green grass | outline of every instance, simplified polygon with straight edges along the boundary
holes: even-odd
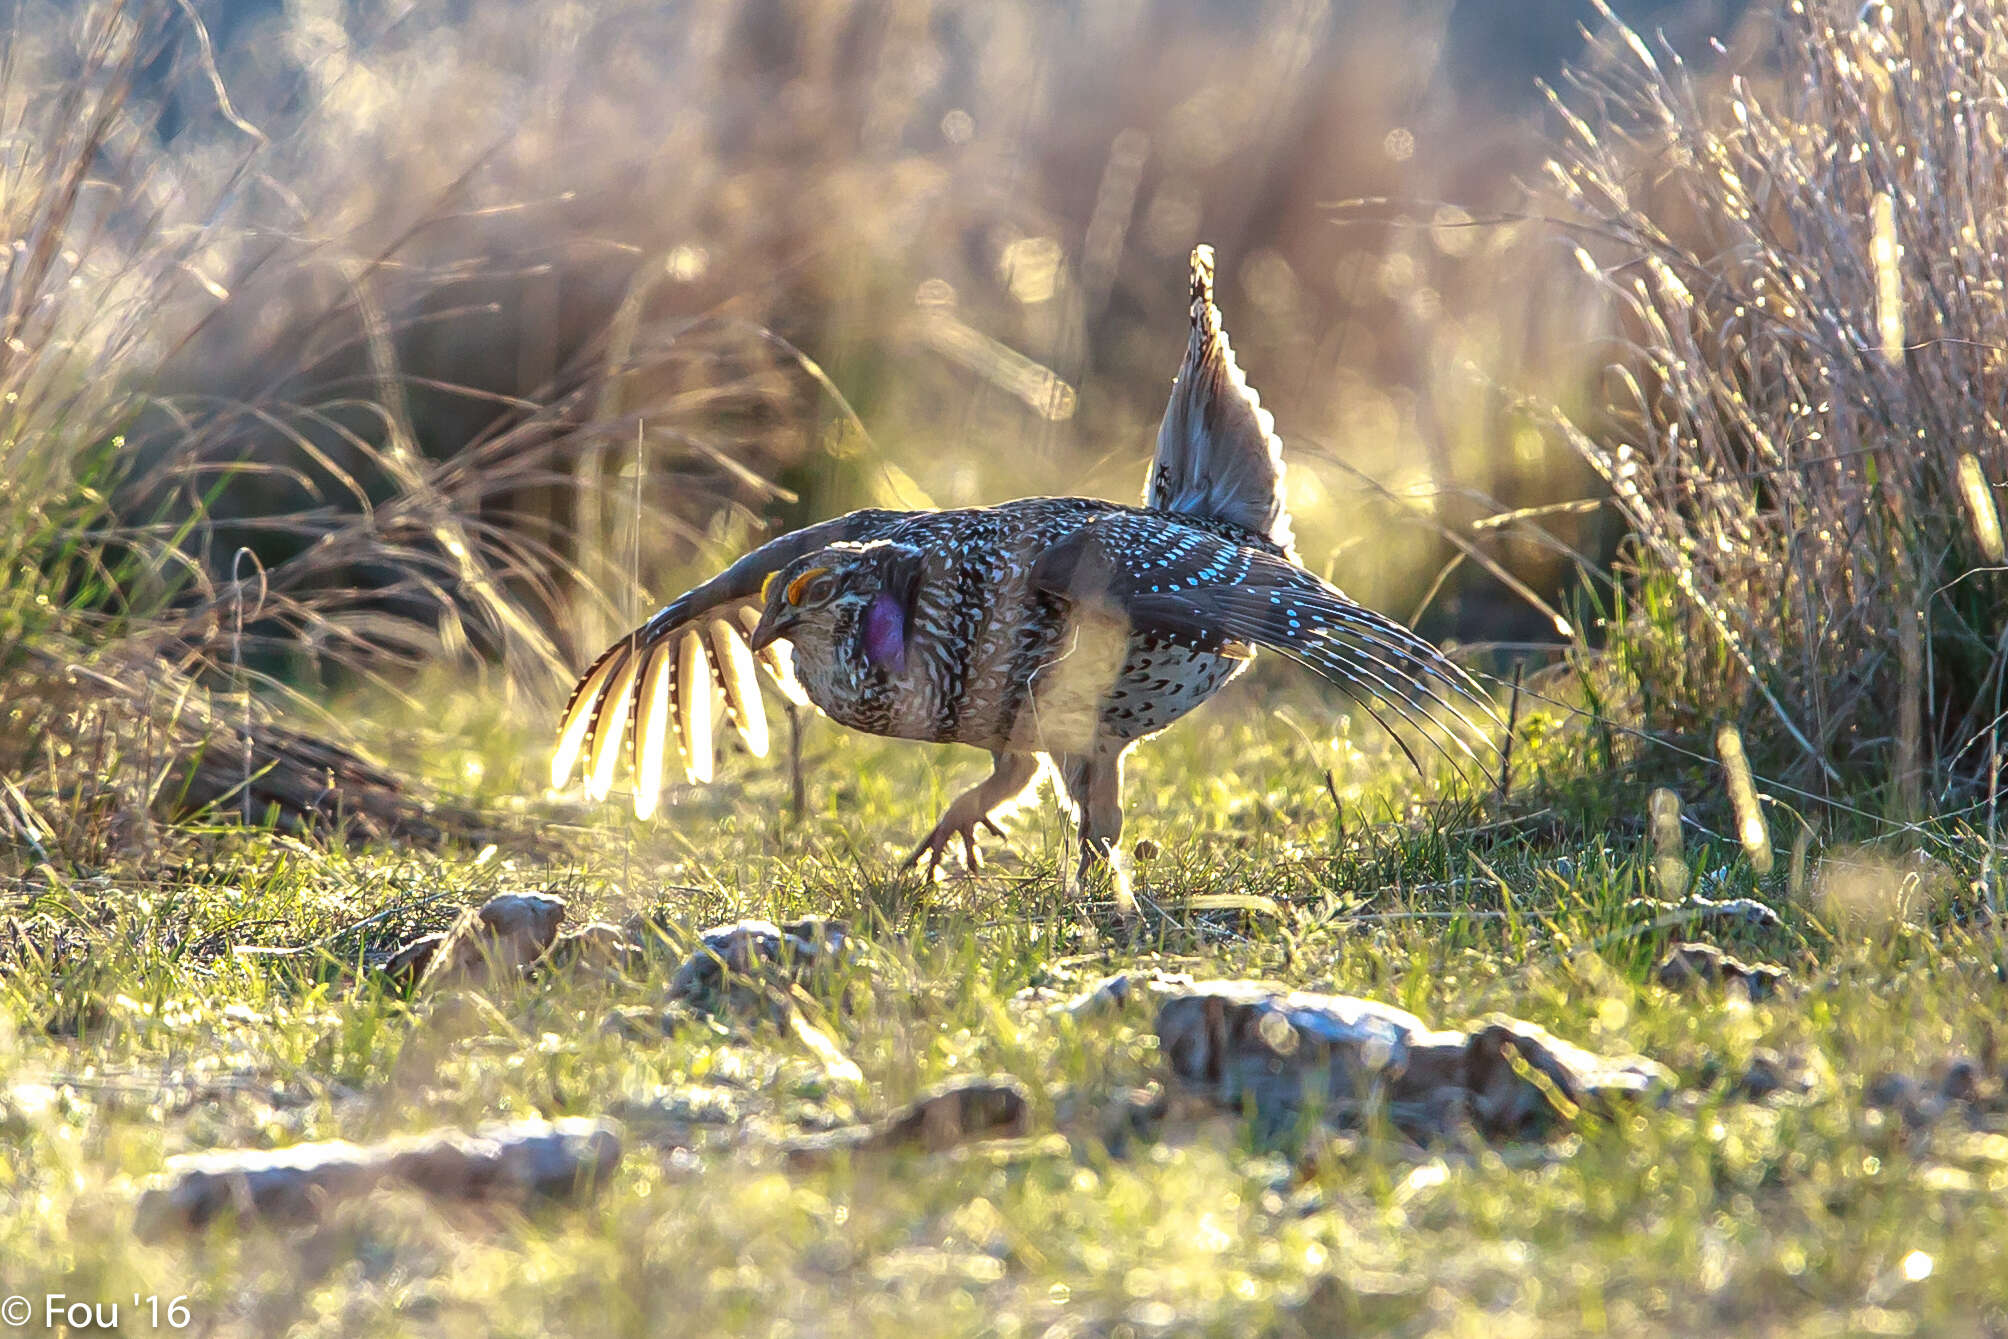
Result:
[[[324,850],[256,833],[174,833],[161,851],[96,871],[24,870],[7,889],[0,1050],[7,1085],[55,1084],[54,1105],[0,1108],[0,1293],[126,1301],[188,1294],[197,1332],[220,1334],[1239,1334],[1617,1332],[1779,1334],[1998,1332],[2008,1306],[2008,1137],[1999,1116],[1907,1132],[1864,1101],[1882,1071],[1920,1075],[2008,1023],[1999,934],[1958,913],[1970,894],[1878,924],[1790,904],[1783,926],[1721,943],[1792,967],[1804,993],[1757,1007],[1673,995],[1647,982],[1661,939],[1625,907],[1651,880],[1638,817],[1610,808],[1447,834],[1400,814],[1413,786],[1382,757],[1333,747],[1328,710],[1262,679],[1140,753],[1127,836],[1162,848],[1141,870],[1141,891],[1165,911],[1135,937],[1061,890],[1064,825],[1043,801],[1020,817],[990,876],[926,887],[894,866],[939,803],[979,769],[976,757],[809,729],[809,814],[789,822],[785,765],[729,759],[724,782],[646,830],[550,796],[529,802],[540,854]],[[1178,1123],[1113,1155],[1096,1136],[1099,1114],[1159,1075],[1147,1006],[1105,1023],[1049,1018],[1012,1001],[1026,986],[1072,982],[1141,962],[1203,975],[1254,975],[1392,1001],[1444,1026],[1506,1010],[1589,1046],[1649,1054],[1681,1078],[1671,1102],[1540,1145],[1408,1147],[1384,1138],[1263,1147],[1237,1119]],[[535,1114],[613,1115],[625,1122],[626,1160],[587,1207],[473,1211],[390,1191],[337,1207],[311,1229],[244,1228],[141,1245],[131,1237],[136,1192],[175,1152],[405,1132]],[[688,932],[730,916],[846,915],[868,942],[867,961],[824,990],[829,1030],[865,1078],[852,1085],[768,1023],[696,1023],[656,1042],[625,1041],[602,1024],[617,1006],[658,1005]],[[572,899],[571,920],[658,912],[669,934],[625,979],[578,973],[490,991],[483,1002],[401,999],[343,967],[504,888],[553,889]],[[985,1072],[1017,1075],[1036,1096],[1027,1139],[796,1172],[776,1154],[777,1140],[886,1111],[937,1082]],[[426,749],[430,768],[489,795],[533,794],[541,740],[467,704],[446,722],[478,743]],[[1727,1086],[1765,1048],[1799,1060],[1817,1080],[1806,1096],[1732,1099]],[[1697,875],[1723,870],[1719,890],[1785,902],[1784,877],[1760,887],[1732,848],[1707,840],[1687,852]],[[1188,897],[1234,890],[1275,899],[1277,913],[1189,909]],[[313,944],[325,953],[240,956],[234,946]],[[1327,766],[1346,805],[1343,827],[1320,777]],[[1927,1276],[1905,1277],[1913,1251],[1931,1257]]]

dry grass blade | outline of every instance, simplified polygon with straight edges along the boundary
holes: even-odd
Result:
[[[1665,901],[1678,902],[1685,897],[1689,881],[1689,873],[1683,849],[1679,796],[1670,789],[1656,788],[1649,797],[1649,814],[1653,853],[1653,871],[1660,895]]]
[[[1752,26],[1750,74],[1703,78],[1605,13],[1610,25],[1555,99],[1568,135],[1550,175],[1586,241],[1581,258],[1621,316],[1625,343],[1602,400],[1615,408],[1608,425],[1564,428],[1567,440],[1606,480],[1634,538],[1625,566],[1630,598],[1611,662],[1652,714],[1647,730],[1700,742],[1714,720],[1736,720],[1768,773],[1815,788],[1893,783],[1893,806],[1915,814],[1925,790],[1978,785],[1970,742],[1984,731],[2004,668],[1999,630],[2008,620],[1998,521],[1987,480],[2008,476],[2008,426],[1972,394],[2008,375],[2008,122],[2001,114],[1999,52],[2008,48],[2008,10],[1943,0],[1903,7],[1793,6]]]
[[[1724,724],[1718,733],[1717,743],[1733,810],[1737,819],[1739,839],[1752,866],[1760,876],[1768,874],[1773,866],[1773,853],[1768,826],[1763,816],[1741,735],[1734,726]]]

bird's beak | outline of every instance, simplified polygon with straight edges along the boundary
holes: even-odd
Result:
[[[763,650],[774,642],[785,638],[797,620],[797,611],[784,603],[777,602],[766,606],[748,638],[749,647],[756,652]]]

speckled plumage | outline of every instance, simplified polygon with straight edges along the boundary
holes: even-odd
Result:
[[[804,697],[841,724],[890,737],[970,744],[993,752],[993,775],[956,801],[914,855],[938,859],[956,838],[974,865],[977,830],[1037,777],[1037,757],[1050,759],[1065,800],[1079,817],[1082,866],[1107,861],[1127,897],[1117,855],[1122,759],[1133,742],[1163,729],[1211,697],[1248,662],[1256,645],[1270,646],[1410,724],[1458,733],[1460,702],[1485,709],[1470,679],[1402,625],[1365,609],[1295,563],[1282,491],[1282,455],[1269,416],[1238,370],[1212,298],[1211,251],[1194,252],[1191,336],[1162,426],[1142,508],[1080,497],[1035,497],[989,507],[929,512],[862,511],[777,538],[671,604],[602,655],[572,694],[552,771],[560,786],[583,755],[590,794],[608,794],[623,733],[631,720],[637,812],[652,812],[672,732],[688,777],[709,779],[712,703],[720,700],[751,749],[764,752],[765,726],[750,669],[756,652],[784,692]]]
[[[1221,653],[1221,642],[1122,630],[1123,656],[1114,679],[1093,685],[1091,717],[1074,701],[1067,660],[1093,656],[1079,641],[1094,625],[1054,574],[1049,557],[1070,541],[1094,536],[1151,556],[1166,572],[1202,551],[1224,564],[1245,548],[1280,559],[1281,550],[1264,539],[1216,521],[1183,519],[1086,498],[1031,498],[986,508],[892,515],[872,526],[869,539],[827,545],[782,568],[774,586],[781,590],[801,572],[827,566],[854,583],[852,600],[839,601],[825,633],[809,644],[795,637],[796,674],[812,702],[843,725],[890,737],[969,744],[993,750],[1056,752],[1088,748],[1101,736],[1128,741],[1156,732],[1211,694],[1246,662],[1246,652]],[[907,628],[909,650],[904,673],[894,673],[849,649],[862,642],[866,602],[886,584],[889,565],[917,568]]]

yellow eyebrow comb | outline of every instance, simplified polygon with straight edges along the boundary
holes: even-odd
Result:
[[[804,572],[795,578],[786,589],[786,597],[790,605],[799,604],[807,587],[815,578],[827,574],[830,569],[826,567],[815,567]]]

